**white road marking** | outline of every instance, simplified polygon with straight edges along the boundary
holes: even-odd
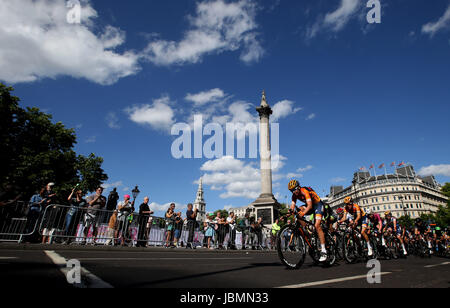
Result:
[[[278,288],[301,288],[317,286],[321,285],[330,284],[341,282],[367,278],[367,274],[365,275],[356,276],[340,278],[314,282],[305,283],[280,287]],[[380,273],[381,276],[389,274],[391,274],[391,272],[384,272]]]
[[[90,272],[86,269],[82,267],[81,266],[81,271],[83,276],[87,277],[89,279],[89,283],[88,288],[113,288],[113,286],[106,282]],[[47,256],[52,260],[52,262],[58,266],[60,270],[64,275],[66,277],[70,269],[67,266],[67,260],[63,257],[58,254],[54,251],[44,251]]]
[[[429,268],[445,265],[449,265],[450,263],[450,262],[445,262],[443,263],[437,264],[424,266],[425,268]]]
[[[6,260],[15,259],[19,259],[16,257],[0,257],[0,260]]]
[[[147,261],[169,261],[188,260],[245,260],[254,259],[249,257],[247,259],[246,257],[240,258],[181,258],[129,258],[125,258],[117,257],[115,258],[77,258],[77,260],[84,261],[136,261],[140,261],[138,260]]]

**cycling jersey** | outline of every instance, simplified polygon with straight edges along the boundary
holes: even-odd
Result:
[[[309,191],[305,188],[302,187],[299,192],[297,191],[293,193],[292,197],[292,201],[296,203],[297,201],[298,200],[304,203],[306,203],[309,201],[311,201],[314,205],[319,203],[321,200],[319,196],[313,191]]]
[[[380,216],[380,215],[375,213],[368,217],[369,221],[375,226],[377,226],[381,221],[381,223],[383,222]]]
[[[352,216],[357,217],[357,213],[359,212],[361,213],[361,217],[363,217],[365,216],[365,212],[356,204],[352,204],[351,206],[352,206],[350,210],[347,210],[347,207],[345,207],[344,212],[347,213],[351,214]]]
[[[368,218],[363,210],[356,204],[352,204],[350,209],[348,211],[346,206],[343,212],[347,214],[347,217],[349,213],[350,214],[355,217],[356,220],[358,212],[361,214],[361,217],[359,221],[358,220],[358,225],[362,226],[363,228],[367,228],[368,224]]]

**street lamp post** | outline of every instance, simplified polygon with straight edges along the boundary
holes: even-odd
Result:
[[[404,215],[407,216],[407,211],[404,205],[404,201],[403,203],[404,198],[403,196],[399,196],[399,198],[402,203],[402,208],[404,212]]]
[[[137,198],[140,192],[138,188],[138,186],[136,186],[132,191],[133,199],[134,197],[134,203]]]

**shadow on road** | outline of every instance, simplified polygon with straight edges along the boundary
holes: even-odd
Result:
[[[270,267],[282,267],[283,265],[277,262],[271,263],[252,263],[248,265],[237,268],[230,269],[198,274],[189,275],[178,277],[158,280],[152,281],[142,282],[125,286],[128,288],[138,288],[165,283],[176,282],[188,279],[202,278],[220,274],[236,272],[244,270],[259,268]]]

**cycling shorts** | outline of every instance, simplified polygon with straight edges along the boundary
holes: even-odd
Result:
[[[312,209],[305,214],[305,216],[311,215],[314,214],[314,219],[317,220],[322,220],[322,219],[324,212],[323,213],[324,207],[324,205],[321,200],[320,202],[317,203],[313,205]]]

